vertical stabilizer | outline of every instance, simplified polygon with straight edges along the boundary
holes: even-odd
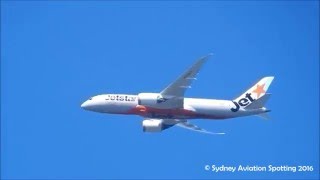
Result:
[[[240,96],[233,100],[237,102],[240,100],[240,99],[248,97],[250,95],[251,98],[253,98],[253,100],[257,100],[265,95],[268,89],[274,78],[273,76],[268,76],[270,77],[265,77],[263,78],[259,81],[253,86]]]

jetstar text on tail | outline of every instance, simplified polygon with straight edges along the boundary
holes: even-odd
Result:
[[[240,108],[241,107],[239,106],[244,107],[248,105],[252,102],[256,100],[251,97],[251,93],[247,93],[245,97],[246,98],[241,98],[238,102],[232,101],[234,104],[236,106],[230,109],[233,112],[237,112]]]

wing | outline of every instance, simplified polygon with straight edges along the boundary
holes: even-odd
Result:
[[[197,126],[187,122],[182,122],[175,124],[180,127],[194,131],[196,131],[202,133],[210,134],[215,135],[223,135],[226,133],[217,133],[211,132]]]
[[[208,55],[203,57],[198,60],[186,71],[177,79],[167,87],[160,93],[163,97],[175,97],[179,98],[180,97],[184,97],[185,92],[187,88],[191,88],[191,83],[196,79],[196,75],[197,75],[202,66],[205,62],[212,54],[210,54]],[[183,98],[180,98],[182,102],[183,102]]]
[[[167,129],[175,125],[176,125],[183,128],[198,132],[203,133],[205,133],[215,135],[222,135],[226,133],[217,133],[211,132],[197,126],[187,122],[187,120],[173,119],[162,119],[165,128],[163,129]]]

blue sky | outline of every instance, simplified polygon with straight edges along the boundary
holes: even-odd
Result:
[[[44,2],[1,1],[1,177],[8,179],[21,178],[36,179],[97,178],[101,179],[118,178],[186,178],[205,179],[228,178],[269,178],[319,178],[319,1],[299,1],[229,2],[215,1],[193,2],[125,2],[48,1]],[[254,116],[221,121],[194,120],[193,123],[211,131],[228,133],[223,136],[215,136],[198,133],[175,127],[158,134],[146,134],[142,132],[141,117],[101,114],[85,111],[79,105],[91,96],[104,93],[121,93],[136,94],[140,92],[159,92],[169,84],[198,58],[209,53],[215,53],[202,70],[192,88],[187,92],[187,96],[194,97],[225,99],[232,99],[236,97],[262,77],[272,75],[276,77],[269,90],[273,94],[267,105],[272,110],[269,121]],[[241,172],[229,173],[217,173],[205,171],[204,166],[208,164],[232,166],[245,165],[284,165],[295,166],[302,165],[315,167],[313,172],[245,173]]]

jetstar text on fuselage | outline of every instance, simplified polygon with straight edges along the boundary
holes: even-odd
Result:
[[[106,99],[104,100],[119,101],[135,101],[136,99],[136,97],[135,96],[119,95],[107,95]]]

